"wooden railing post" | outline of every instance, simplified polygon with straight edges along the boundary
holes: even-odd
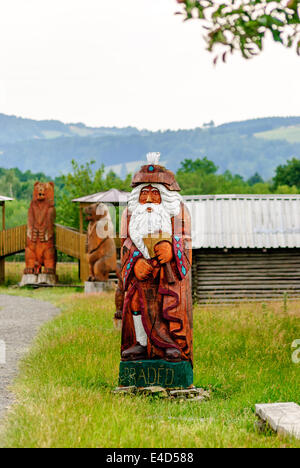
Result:
[[[87,259],[86,248],[86,235],[81,233],[80,238],[80,278],[82,282],[88,281],[87,280],[89,276],[89,268]]]
[[[5,281],[5,257],[1,257],[0,260],[0,284],[3,284]]]

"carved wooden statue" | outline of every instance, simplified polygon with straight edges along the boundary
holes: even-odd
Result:
[[[33,199],[30,205],[28,216],[27,243],[25,254],[26,267],[24,271],[24,275],[38,275],[42,273],[43,266],[45,275],[55,275],[56,271],[56,256],[55,245],[54,226],[56,215],[54,203],[54,182],[45,183],[36,182],[34,186]]]
[[[122,312],[124,295],[123,290],[120,272],[120,268],[117,263],[117,253],[114,238],[114,229],[107,205],[102,203],[98,204],[96,203],[85,208],[86,219],[89,221],[87,239],[87,254],[89,266],[89,277],[88,281],[95,282],[108,282],[110,272],[116,272],[119,279],[119,283],[116,293],[116,318],[122,318]]]
[[[116,271],[117,263],[117,256],[115,244],[113,237],[113,226],[107,205],[101,204],[93,204],[85,208],[86,219],[89,221],[87,237],[87,252],[89,267],[89,277],[88,281],[95,281],[104,282],[108,281],[110,272]]]
[[[128,205],[128,209],[122,216],[122,278],[125,291],[125,299],[123,311],[122,344],[120,374],[120,385],[125,386],[131,385],[142,386],[157,385],[169,387],[189,387],[193,383],[192,368],[193,356],[192,333],[192,311],[191,270],[192,256],[190,215],[179,192],[180,188],[175,179],[174,174],[158,164],[159,154],[152,153],[148,155],[148,163],[134,176],[132,184],[133,188]]]

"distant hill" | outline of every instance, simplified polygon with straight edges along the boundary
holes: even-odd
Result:
[[[166,164],[174,170],[178,168],[184,158],[201,158],[205,156],[216,164],[221,172],[227,170],[248,177],[258,172],[265,178],[272,177],[275,167],[292,157],[300,158],[300,117],[275,117],[228,123],[216,127],[198,128],[192,130],[164,131],[155,132],[141,131],[132,127],[124,128],[88,127],[81,123],[67,124],[55,120],[38,121],[0,114],[0,167],[10,168],[17,167],[23,171],[43,172],[53,177],[69,170],[72,158],[82,163],[95,159],[97,168],[104,164],[107,170],[112,169],[119,175],[123,176],[128,172],[133,172],[145,159],[145,154],[150,151],[160,151]]]

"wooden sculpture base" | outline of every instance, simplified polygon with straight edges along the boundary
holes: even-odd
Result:
[[[148,387],[159,386],[165,388],[182,388],[187,389],[193,385],[193,371],[191,363],[188,361],[174,362],[168,362],[164,360],[144,360],[140,361],[121,361],[120,365],[119,380],[119,387],[128,387],[132,386],[139,387]]]
[[[105,292],[109,292],[115,290],[115,283],[114,281],[100,282],[96,282],[89,281],[85,282],[85,293],[88,294],[100,293]]]
[[[20,287],[27,286],[36,286],[34,285],[43,286],[41,285],[54,286],[57,282],[57,276],[54,274],[48,274],[42,273],[38,275],[32,274],[24,274],[20,283],[19,284]]]

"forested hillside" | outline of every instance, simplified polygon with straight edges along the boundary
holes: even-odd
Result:
[[[141,131],[131,127],[122,129],[101,127],[91,128],[81,124],[64,124],[58,121],[37,121],[0,115],[0,166],[7,168],[17,167],[23,171],[41,171],[52,177],[71,171],[71,159],[84,164],[92,160],[96,161],[95,167],[99,168],[104,164],[107,170],[111,169],[121,177],[135,170],[145,158],[145,154],[150,151],[160,151],[164,162],[176,171],[180,166],[180,162],[187,158],[194,159],[206,157],[217,165],[221,174],[227,170],[247,178],[258,172],[266,179],[273,177],[275,168],[293,157],[300,158],[300,117],[281,118],[277,117],[229,123],[215,127],[213,124],[192,130],[164,131],[155,132]]]
[[[180,167],[176,174],[177,179],[181,187],[181,195],[224,194],[300,194],[300,160],[295,158],[291,159],[284,165],[277,166],[275,177],[268,181],[264,181],[260,174],[256,173],[246,181],[242,176],[226,171],[222,174],[218,173],[218,167],[205,157],[197,160],[186,159],[180,163]],[[74,198],[108,190],[112,188],[127,191],[131,191],[131,177],[129,173],[124,180],[111,171],[106,173],[104,166],[96,170],[93,162],[82,165],[73,160],[71,173],[55,178],[55,198],[57,210],[57,222],[75,228],[79,228],[79,212],[77,204],[71,202]],[[15,200],[7,203],[7,228],[27,223],[27,213],[31,198],[35,180],[46,181],[51,179],[43,173],[32,173],[28,171],[23,173],[18,169],[6,169],[0,168],[0,194],[15,198]]]

